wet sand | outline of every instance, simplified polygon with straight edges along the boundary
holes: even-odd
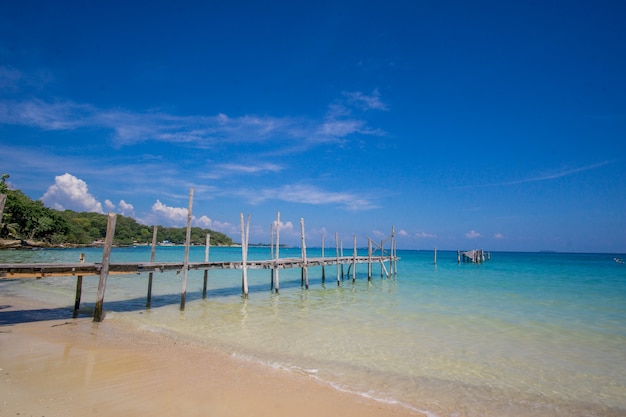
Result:
[[[361,417],[379,416],[398,417],[421,415],[400,406],[375,401],[353,394],[339,391],[307,376],[238,359],[207,347],[194,345],[167,335],[127,328],[117,321],[105,319],[102,323],[94,323],[87,316],[76,319],[58,317],[26,299],[0,293],[0,415],[5,416],[135,416],[269,416],[276,417],[309,416],[314,417],[335,415]]]

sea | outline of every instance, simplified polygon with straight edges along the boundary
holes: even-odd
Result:
[[[436,264],[433,251],[398,250],[397,274],[389,277],[377,263],[369,280],[367,264],[357,264],[354,282],[349,265],[308,268],[309,289],[303,288],[301,269],[280,269],[280,293],[271,292],[271,270],[248,270],[249,297],[241,297],[242,270],[209,270],[207,294],[203,299],[203,271],[188,272],[185,310],[180,309],[182,274],[174,272],[154,273],[151,308],[145,307],[149,274],[109,275],[104,301],[105,321],[165,334],[226,352],[241,361],[252,361],[304,375],[340,390],[415,410],[432,417],[626,416],[626,267],[624,254],[490,252],[490,259],[480,264],[457,262],[457,251],[437,251]],[[42,312],[47,318],[72,317],[76,277],[0,280],[0,291],[41,300],[58,307]],[[0,263],[33,262],[77,262],[82,252],[86,262],[101,262],[102,248],[0,251]],[[150,246],[112,248],[111,262],[144,262],[150,260]],[[99,277],[84,277],[80,317],[92,316]],[[183,262],[184,246],[163,246],[156,249],[156,262]],[[210,261],[241,260],[241,247],[211,247]],[[269,247],[249,247],[248,259],[270,259]],[[205,261],[205,247],[190,247],[189,261]],[[280,258],[300,257],[300,248],[280,248]],[[321,248],[308,248],[307,257],[321,257]]]

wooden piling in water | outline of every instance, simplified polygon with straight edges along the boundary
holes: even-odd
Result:
[[[335,235],[336,256],[337,279],[337,284],[339,287],[340,283],[340,274],[339,255],[339,245],[338,232],[336,232]]]
[[[277,212],[276,229],[276,243],[275,250],[276,254],[275,263],[274,286],[275,292],[278,293],[279,291],[279,271],[278,267],[279,257],[279,249],[280,245],[279,243],[280,221],[280,211]]]
[[[82,286],[83,276],[78,274],[77,279],[76,288],[75,303],[73,312],[73,316],[75,319],[78,315],[78,311],[80,307],[80,305],[82,294]],[[84,263],[85,254],[81,253],[79,257],[79,263]]]
[[[321,238],[321,256],[323,260],[324,258],[324,233],[322,233]],[[325,281],[325,266],[326,265],[322,264],[322,283],[326,282]]]
[[[188,270],[190,239],[191,229],[192,213],[193,197],[194,189],[192,188],[190,189],[189,200],[187,218],[187,224],[185,246],[184,255],[182,283],[180,310],[184,310],[185,306],[186,296],[186,289]]]
[[[438,264],[437,263],[437,249],[435,245],[434,250],[434,265]]]
[[[158,226],[154,225],[153,228],[153,234],[151,248],[150,262],[154,262],[155,258],[155,253],[157,240]],[[150,309],[151,305],[151,300],[153,280],[153,272],[150,272],[148,279],[148,287],[146,304],[146,308]]]
[[[300,219],[301,229],[301,239],[302,261],[302,276],[303,282],[305,289],[309,290],[308,273],[307,262],[306,247],[305,234],[304,223],[304,219],[302,218]]]
[[[93,320],[95,322],[100,322],[104,319],[103,310],[103,304],[105,291],[109,268],[111,252],[116,222],[116,213],[109,213],[108,216],[107,227],[101,267],[96,301]]]
[[[357,247],[357,239],[356,235],[354,235],[353,242],[353,248],[354,246],[353,252],[352,271],[352,279],[353,283],[355,282],[356,278],[356,267]]]
[[[203,288],[202,299],[206,299],[207,286],[208,280],[208,269],[204,269],[203,280]],[[210,235],[208,232],[206,236],[205,253],[205,262],[209,263],[210,241]]]
[[[372,275],[372,242],[370,238],[368,238],[368,281],[371,281]]]
[[[340,242],[340,257],[342,258],[344,257],[343,248],[343,242],[340,238],[339,244]],[[343,282],[344,276],[344,264],[342,261],[341,266],[341,279]]]
[[[274,260],[274,222],[272,222],[270,226],[270,260]],[[273,265],[272,265],[270,269],[270,291],[274,291],[274,283],[275,269]]]
[[[247,269],[247,263],[248,243],[250,220],[250,216],[248,213],[247,222],[247,226],[244,232],[244,217],[243,213],[240,213],[241,229],[241,242],[242,254],[242,293],[244,298],[248,298],[248,292]]]

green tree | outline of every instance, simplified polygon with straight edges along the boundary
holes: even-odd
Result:
[[[41,201],[33,200],[20,191],[12,189],[6,181],[10,176],[3,173],[0,179],[0,193],[7,195],[3,219],[0,225],[0,238],[10,238],[26,240],[37,240],[55,244],[67,243],[72,244],[91,244],[96,241],[102,241],[106,237],[107,221],[107,215],[91,212],[75,212],[71,210],[60,211],[45,207]],[[118,215],[114,240],[114,244],[127,245],[137,243],[150,244],[152,239],[152,228],[138,223],[134,218]],[[206,240],[206,234],[210,232],[211,240],[211,245],[231,245],[232,241],[229,237],[221,233],[197,227],[191,229],[191,243],[197,245],[204,245]],[[158,226],[158,241],[168,240],[174,243],[184,243],[186,236],[186,228],[165,228]]]

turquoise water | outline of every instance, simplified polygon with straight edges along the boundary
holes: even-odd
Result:
[[[347,277],[337,286],[337,267],[325,267],[326,283],[321,283],[321,267],[309,269],[310,290],[301,289],[300,269],[280,270],[281,293],[270,293],[270,270],[252,270],[248,272],[250,291],[248,300],[241,299],[241,271],[210,271],[207,299],[202,299],[202,271],[190,271],[187,286],[187,303],[184,313],[179,310],[181,274],[165,273],[154,275],[152,309],[145,310],[148,275],[109,276],[105,298],[106,319],[180,337],[198,344],[209,344],[238,357],[305,374],[343,390],[401,405],[437,416],[626,416],[626,265],[613,261],[626,256],[613,254],[491,253],[491,260],[482,264],[457,263],[456,252],[438,251],[436,266],[429,251],[399,251],[398,277],[381,277],[380,266],[374,266],[374,279],[367,281],[367,265],[358,265],[356,283]],[[56,303],[58,314],[71,315],[74,297],[75,277],[0,281],[0,290]],[[100,262],[100,249],[29,251],[0,251],[0,262],[75,262],[82,250],[88,262]],[[150,247],[113,248],[112,262],[149,261]],[[97,277],[85,277],[82,316],[91,314],[97,287]],[[156,261],[183,261],[183,247],[158,247]],[[210,260],[241,260],[240,248],[211,248]],[[249,259],[268,259],[269,248],[250,248]],[[204,261],[204,247],[191,247],[190,261]],[[300,249],[281,249],[281,257],[300,257]],[[319,249],[308,249],[308,257],[320,256]]]

